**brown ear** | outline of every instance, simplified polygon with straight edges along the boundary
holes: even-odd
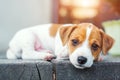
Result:
[[[114,43],[114,39],[108,35],[101,31],[103,40],[102,45],[102,50],[104,55],[106,55],[109,50],[113,45]]]
[[[63,26],[62,28],[61,26],[59,33],[60,31],[60,36],[63,46],[66,44],[70,36],[70,35],[76,27],[74,26],[75,27],[71,26]]]

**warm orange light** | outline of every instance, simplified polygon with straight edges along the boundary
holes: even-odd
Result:
[[[60,2],[62,5],[69,6],[72,4],[72,0],[60,0]]]
[[[61,8],[59,11],[59,13],[61,17],[65,17],[67,14],[67,9],[65,8]]]
[[[73,18],[80,19],[84,19],[91,18],[95,17],[98,13],[98,10],[97,10],[99,6],[100,0],[60,0],[60,1],[62,5],[71,6],[71,12],[69,12]],[[66,10],[67,11],[68,10],[62,9],[61,9],[59,13],[62,15],[60,16],[66,16],[67,14]]]
[[[72,12],[71,16],[72,14],[73,18],[80,19],[92,18],[96,16],[97,14],[97,10],[95,9],[88,9],[90,8],[86,9],[82,9],[76,8],[78,9],[73,9]]]
[[[73,4],[74,6],[87,7],[97,7],[99,4],[99,0],[73,0]]]

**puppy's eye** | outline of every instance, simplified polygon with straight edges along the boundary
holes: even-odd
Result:
[[[77,46],[79,43],[80,42],[76,39],[72,39],[74,40],[70,40],[72,41],[72,45],[75,46]]]
[[[92,46],[93,51],[94,50],[98,50],[99,46],[97,44],[93,43]]]

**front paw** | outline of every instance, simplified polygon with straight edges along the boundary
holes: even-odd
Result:
[[[56,57],[52,54],[51,53],[47,53],[44,59],[44,60],[49,61],[55,58]]]

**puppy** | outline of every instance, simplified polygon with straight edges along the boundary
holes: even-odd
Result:
[[[102,54],[106,55],[108,51],[112,46],[114,42],[113,38],[104,33],[101,29],[99,29],[94,25],[90,23],[83,23],[79,24],[66,24],[62,25],[58,24],[48,24],[35,26],[30,28],[24,29],[16,33],[16,34],[10,42],[9,44],[9,48],[7,51],[7,58],[10,59],[20,59],[18,58],[25,59],[34,59],[51,60],[54,56],[54,54],[57,58],[58,59],[69,59],[72,64],[77,68],[81,68],[81,69],[89,67],[91,67],[94,61],[97,60],[98,60],[100,53],[104,53]]]

